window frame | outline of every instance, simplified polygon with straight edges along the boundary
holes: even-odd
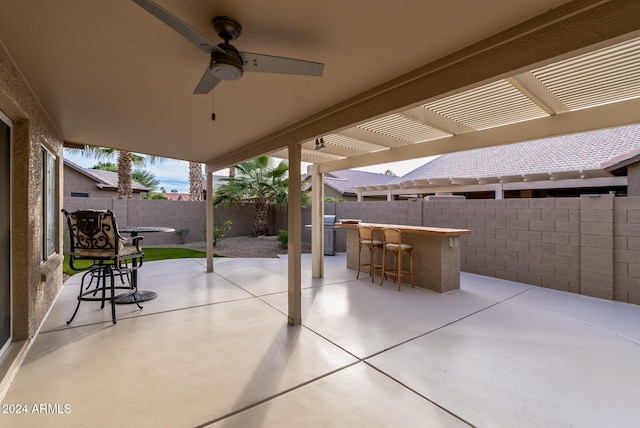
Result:
[[[57,253],[58,227],[59,222],[58,207],[58,188],[57,177],[58,157],[45,147],[41,145],[41,169],[42,191],[41,198],[42,202],[41,221],[41,260],[43,263]]]
[[[13,287],[13,276],[12,269],[13,259],[10,249],[9,252],[9,273],[8,277],[9,283],[9,308],[10,330],[8,340],[4,343],[0,343],[0,360],[5,356],[13,341],[13,329],[14,321],[13,317],[14,311],[13,296],[14,298]],[[12,154],[13,134],[13,121],[0,110],[0,121],[7,125],[9,129],[9,201],[11,207],[13,199],[13,158]],[[13,233],[10,226],[9,241],[9,248],[12,248],[13,238]],[[9,209],[9,226],[13,221],[13,216],[12,209]]]

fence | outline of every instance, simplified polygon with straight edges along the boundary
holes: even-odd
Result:
[[[147,234],[144,238],[144,245],[165,245],[181,243],[183,238],[185,243],[202,241],[206,239],[205,233],[206,219],[206,202],[125,199],[111,198],[95,198],[73,197],[64,197],[64,208],[68,211],[74,211],[80,209],[109,209],[113,211],[117,219],[119,226],[148,226],[171,227],[177,230],[188,230],[182,238],[175,234],[163,233]],[[227,220],[232,220],[232,227],[226,237],[251,235],[253,226],[253,204],[248,204],[239,208],[226,208],[219,206],[215,206],[215,222],[220,224]],[[275,235],[279,229],[286,229],[287,225],[286,209],[283,214],[275,209],[270,209],[268,216],[269,228]]]
[[[446,199],[405,201],[325,202],[325,214],[335,214],[339,218],[356,218],[366,222],[461,228],[472,229],[473,235],[461,237],[461,267],[463,271],[602,298],[640,304],[640,197],[614,197],[610,195],[583,196],[579,198],[561,198],[478,200]],[[188,229],[187,242],[204,240],[206,212],[205,202],[193,202],[83,198],[64,198],[65,208],[71,210],[88,208],[113,210],[120,224],[132,226],[152,225]],[[236,209],[216,208],[216,221],[231,219],[234,223],[228,236],[240,236],[252,233],[253,205]],[[270,231],[274,234],[287,227],[287,212],[271,210],[269,214]],[[151,234],[145,237],[145,245],[171,244],[180,242],[178,236],[171,234]],[[304,226],[311,221],[310,208],[303,209],[303,240],[309,242],[311,234]],[[337,232],[337,251],[345,251],[345,233]]]
[[[614,197],[610,195],[587,195],[578,198],[511,199],[499,200],[455,200],[451,199],[380,202],[348,202],[325,205],[325,210],[342,218],[356,218],[372,222],[472,229],[473,235],[461,237],[461,267],[463,271],[602,298],[640,304],[640,197]]]

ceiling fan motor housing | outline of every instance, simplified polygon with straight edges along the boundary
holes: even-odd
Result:
[[[213,66],[212,70],[214,77],[223,80],[237,80],[241,78],[243,74],[243,61],[237,49],[228,43],[222,43],[218,45],[226,53],[222,54],[214,54],[213,59]]]

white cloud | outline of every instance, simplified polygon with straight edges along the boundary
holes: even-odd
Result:
[[[158,188],[163,187],[168,191],[174,189],[181,193],[189,193],[188,162],[179,160],[163,158],[164,162],[157,162],[152,165],[148,163],[143,169],[148,171],[155,175],[160,183]],[[65,150],[64,153],[65,158],[85,168],[89,168],[100,162],[94,158],[85,156],[80,153]],[[115,159],[112,161],[115,163]]]

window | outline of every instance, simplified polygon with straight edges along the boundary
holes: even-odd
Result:
[[[59,215],[58,217],[56,202],[57,198],[56,173],[56,157],[43,148],[42,151],[42,202],[42,260],[46,260],[55,252],[57,235],[56,234]]]
[[[11,127],[10,120],[0,112],[0,360],[12,342],[12,297],[11,274],[11,238],[12,234],[11,221]]]
[[[89,193],[85,192],[71,192],[71,197],[85,197],[85,198],[89,197]]]

